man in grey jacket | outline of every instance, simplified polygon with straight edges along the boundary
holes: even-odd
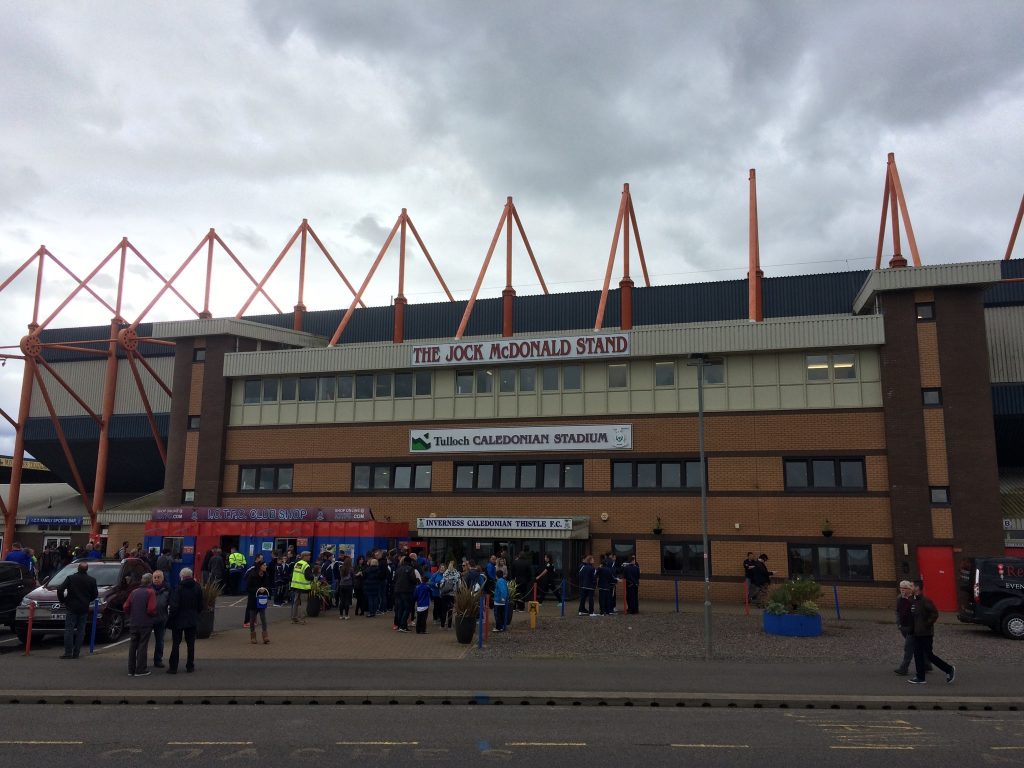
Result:
[[[157,570],[152,573],[153,589],[156,595],[156,612],[153,622],[154,654],[153,666],[157,668],[163,668],[164,639],[168,621],[170,590],[167,584],[165,575],[162,570]]]
[[[79,657],[84,638],[90,604],[98,598],[98,587],[95,578],[88,574],[88,563],[83,561],[78,564],[77,572],[68,577],[57,589],[57,598],[66,608],[65,625],[64,654],[60,659],[75,659]]]
[[[149,638],[152,630],[157,608],[156,594],[152,586],[153,580],[152,574],[148,573],[142,575],[141,584],[130,593],[123,606],[129,625],[130,639],[128,663],[128,676],[145,676],[151,674],[147,666]]]

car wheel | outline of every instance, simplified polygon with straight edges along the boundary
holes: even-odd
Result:
[[[112,612],[110,618],[106,631],[106,638],[108,642],[113,643],[120,639],[124,631],[125,623],[124,614],[119,612]]]
[[[25,645],[27,641],[28,634],[26,626],[20,626],[16,625],[13,629],[18,640],[21,645]]]
[[[1002,621],[1002,629],[1003,633],[1007,638],[1019,640],[1024,640],[1024,613],[1017,611],[1005,614]]]

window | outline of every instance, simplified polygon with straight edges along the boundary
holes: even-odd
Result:
[[[534,392],[536,389],[536,368],[523,368],[519,370],[519,388],[520,392]]]
[[[865,490],[865,480],[864,459],[860,457],[842,458],[816,458],[785,458],[784,463],[784,482],[787,490],[815,489],[844,490]]]
[[[806,375],[807,381],[825,381],[829,380],[829,372],[828,355],[815,355],[805,355],[806,365]]]
[[[390,398],[392,395],[392,373],[377,373],[375,379],[375,396],[379,398]]]
[[[831,545],[821,546],[801,544],[788,544],[788,565],[790,578],[803,577],[812,577],[819,580],[844,581],[871,581],[873,577],[870,546],[843,546]]]
[[[193,351],[192,358],[193,362],[204,362],[206,358],[206,348],[194,348]]]
[[[293,377],[281,379],[281,402],[291,402],[296,400],[297,386],[297,379]]]
[[[618,564],[624,564],[629,562],[630,557],[636,554],[636,545],[635,540],[613,540],[611,546],[612,553],[616,555]]]
[[[195,492],[192,488],[188,490],[183,490],[182,501],[183,504],[194,504],[195,498]]]
[[[700,489],[701,483],[700,460],[679,460],[653,461],[612,462],[612,484],[614,489],[670,490],[690,489]]]
[[[306,402],[311,402],[316,400],[317,392],[317,379],[314,377],[301,377],[299,380],[299,401]]]
[[[474,375],[472,371],[456,371],[456,394],[460,395],[473,394],[473,389]]]
[[[429,491],[431,487],[431,464],[418,464],[402,463],[400,464],[361,464],[353,465],[352,484],[353,491]]]
[[[357,374],[355,377],[355,399],[373,399],[373,394],[374,378],[372,374]]]
[[[723,361],[719,360],[708,360],[702,365],[704,380],[704,384],[708,384],[712,385],[719,384],[724,384],[725,376],[725,366]]]
[[[293,467],[289,465],[261,465],[257,466],[244,466],[240,467],[239,484],[239,491],[245,492],[268,491],[272,492],[289,491],[293,490]]]
[[[608,389],[622,389],[628,387],[628,369],[627,364],[610,364],[608,367]]]
[[[930,487],[930,500],[932,504],[941,505],[946,505],[950,504],[949,487]]]
[[[922,404],[927,407],[934,407],[942,405],[942,394],[940,388],[926,388],[922,390]]]
[[[246,404],[255,404],[261,402],[261,381],[258,379],[252,379],[244,381],[244,395],[243,402]]]
[[[337,391],[337,399],[342,400],[348,400],[353,398],[353,377],[348,374],[338,376]]]
[[[476,371],[476,392],[482,394],[491,393],[493,390],[493,372],[490,370],[482,369]]]
[[[545,366],[541,368],[542,378],[542,391],[559,391],[559,368],[555,366]]]
[[[514,393],[516,390],[516,371],[513,369],[509,369],[505,368],[500,370],[499,377],[499,392],[504,393]]]
[[[415,375],[415,396],[429,396],[432,391],[432,374],[429,372],[417,372]]]
[[[662,546],[662,572],[666,574],[691,575],[703,575],[703,544],[699,542],[665,542]]]
[[[182,552],[184,545],[184,537],[163,537],[161,548],[161,550],[168,550],[173,559],[180,559],[182,556]]]
[[[832,362],[833,378],[837,380],[857,379],[856,359],[856,355],[852,353],[837,353],[832,355]]]
[[[484,491],[537,490],[540,475],[542,490],[578,490],[583,488],[583,462],[502,463],[496,464],[486,463],[460,464],[455,465],[455,489],[461,491]]]
[[[563,367],[562,371],[563,381],[563,390],[568,391],[577,391],[582,389],[582,366],[578,365],[568,365]]]
[[[928,302],[926,303],[919,303],[915,304],[916,318],[919,322],[933,321],[935,318],[935,307],[933,302]]]
[[[319,392],[318,399],[325,401],[333,401],[335,398],[337,378],[333,376],[328,377],[320,377],[318,383]]]
[[[200,427],[200,416],[188,416],[188,430],[198,430]]]
[[[655,362],[655,387],[669,387],[675,385],[675,363],[670,361],[665,362]]]
[[[263,380],[263,393],[262,398],[264,402],[276,402],[278,399],[278,394],[279,380],[274,378],[273,378]]]
[[[413,392],[413,374],[410,372],[396,372],[394,378],[394,398],[408,398],[412,396]]]

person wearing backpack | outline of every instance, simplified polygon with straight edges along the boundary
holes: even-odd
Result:
[[[335,580],[339,613],[339,619],[348,620],[351,605],[354,585],[354,578],[351,557],[345,555],[340,562],[335,564],[336,572]]]
[[[450,629],[452,625],[452,609],[456,591],[460,581],[460,576],[455,567],[455,561],[450,561],[443,573],[439,590],[439,596],[441,623],[441,629]]]

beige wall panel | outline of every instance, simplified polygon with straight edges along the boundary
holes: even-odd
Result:
[[[935,539],[950,539],[954,538],[954,534],[952,512],[951,508],[931,508],[932,534]]]

